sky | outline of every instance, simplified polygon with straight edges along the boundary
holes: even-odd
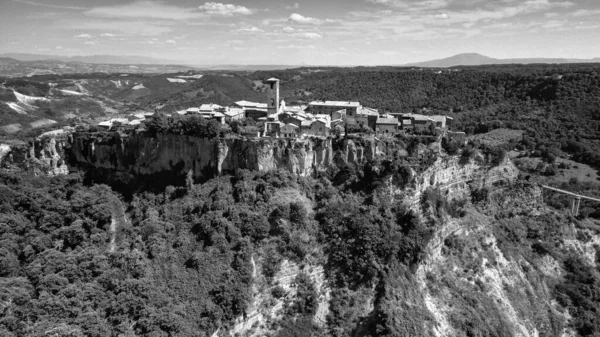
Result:
[[[496,58],[558,57],[571,58],[600,58],[600,0],[418,0],[256,0],[216,2],[185,0],[154,1],[94,0],[0,0],[0,53],[14,52],[71,56],[78,55],[138,55],[170,60],[192,65],[229,64],[341,65],[397,65],[447,57],[460,53],[473,52]]]

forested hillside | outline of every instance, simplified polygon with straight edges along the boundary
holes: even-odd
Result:
[[[2,246],[0,250],[0,302],[4,311],[0,311],[0,332],[2,336],[38,336],[51,331],[61,336],[103,336],[133,333],[151,336],[205,336],[219,328],[231,328],[234,319],[245,314],[250,301],[254,258],[266,256],[261,264],[265,275],[274,275],[283,259],[301,262],[307,258],[323,260],[322,249],[328,252],[332,278],[355,289],[373,284],[382,270],[371,262],[377,261],[382,265],[393,256],[414,262],[414,236],[402,237],[399,226],[406,226],[404,231],[426,239],[431,230],[419,234],[411,215],[401,208],[377,207],[357,208],[366,201],[361,195],[343,195],[326,180],[301,179],[282,172],[263,174],[240,171],[238,175],[211,180],[207,184],[177,188],[170,187],[160,194],[145,193],[136,195],[128,202],[127,217],[122,220],[122,200],[105,185],[83,186],[79,176],[48,178],[31,178],[2,173],[0,177],[0,231]],[[308,279],[307,289],[289,310],[281,323],[281,336],[321,331],[309,323],[316,308],[313,286]],[[355,237],[363,242],[360,251],[338,241],[338,236]],[[341,221],[345,218],[355,218],[349,228]],[[318,213],[319,225],[315,219],[313,204]],[[337,310],[348,310],[341,303]],[[335,317],[342,324],[344,317]]]
[[[415,186],[409,168],[397,161],[386,160],[369,162],[363,172],[349,168],[332,179],[295,176],[281,171],[263,173],[240,170],[233,175],[219,177],[197,186],[189,178],[185,187],[168,187],[160,193],[140,192],[125,200],[105,185],[84,186],[79,175],[39,178],[1,172],[0,176],[0,336],[111,336],[128,335],[157,336],[225,336],[230,331],[244,331],[243,336],[262,331],[270,336],[396,336],[406,334],[431,337],[441,322],[425,304],[433,300],[451,303],[449,330],[468,336],[488,335],[499,336],[525,323],[548,336],[560,335],[566,327],[585,337],[600,332],[600,320],[598,314],[600,278],[596,257],[600,255],[588,220],[579,221],[546,208],[535,201],[535,188],[524,179],[508,186],[500,180],[493,189],[470,187],[472,196],[450,200],[440,188],[428,187],[417,202],[419,211],[408,209],[401,199],[390,198],[389,181],[401,191]],[[486,279],[493,272],[512,279],[501,292],[523,317],[514,318],[502,311],[492,290],[495,281]],[[419,268],[435,268],[437,259],[447,259],[449,266],[439,272],[419,273]],[[267,316],[246,329],[239,324],[259,312]],[[573,316],[567,321],[549,299],[555,300]],[[314,267],[321,266],[326,282],[315,279]],[[547,271],[547,259],[554,262],[558,271]],[[453,226],[472,233],[467,236],[460,231],[447,232]],[[441,240],[441,252],[435,253],[436,240]],[[567,229],[570,221],[577,222],[578,229]],[[513,282],[524,282],[531,286],[521,287]],[[480,154],[472,154],[482,164]]]

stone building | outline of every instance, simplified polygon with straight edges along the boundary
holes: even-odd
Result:
[[[347,116],[352,116],[356,115],[361,107],[359,102],[333,101],[314,101],[309,103],[308,110],[313,114],[326,114],[332,117],[333,113],[340,110],[346,110]]]
[[[266,117],[268,116],[267,105],[266,103],[259,103],[242,100],[243,101],[238,101],[234,103],[234,107],[241,108],[244,112],[244,117],[256,120],[260,118]]]
[[[225,121],[229,123],[234,120],[238,120],[244,118],[244,110],[239,108],[227,108],[223,113],[225,116]]]
[[[452,127],[453,118],[448,116],[442,115],[426,115],[409,113],[407,114],[403,114],[401,118],[402,123],[401,124],[402,129],[411,129],[419,126],[426,127],[428,123],[432,124],[437,128],[444,130],[448,130]]]
[[[382,117],[381,117],[377,119],[376,124],[375,132],[378,134],[389,135],[393,135],[397,133],[398,131],[399,126],[399,122],[397,118],[391,117],[386,118]]]
[[[327,120],[321,119],[317,119],[312,122],[310,130],[310,134],[316,135],[319,136],[325,136],[329,135],[330,131],[330,125]]]
[[[290,124],[285,124],[280,127],[280,136],[283,137],[290,138],[294,138],[298,137],[299,133],[300,127],[294,124],[288,123]]]

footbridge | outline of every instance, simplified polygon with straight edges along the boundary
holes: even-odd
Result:
[[[591,200],[592,201],[600,203],[600,199],[595,198],[587,196],[581,195],[571,192],[563,190],[549,186],[540,184],[541,188],[568,195],[573,197],[572,201],[572,205],[571,212],[574,216],[578,215],[581,199]]]

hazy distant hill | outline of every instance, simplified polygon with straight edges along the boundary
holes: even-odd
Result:
[[[100,55],[78,56],[71,56],[73,57],[54,55],[31,54],[23,53],[6,53],[4,54],[0,54],[0,57],[5,57],[12,58],[19,61],[32,61],[55,60],[66,62],[77,62],[103,64],[178,64],[178,62],[171,60],[157,59],[149,57],[132,55],[130,56]]]
[[[212,65],[198,66],[202,69],[211,70],[222,70],[243,71],[253,71],[276,70],[280,70],[293,69],[301,67],[300,65],[229,65],[226,64],[222,65]]]
[[[588,59],[577,59],[555,58],[526,58],[504,59],[499,59],[493,58],[476,53],[463,53],[446,58],[416,63],[407,64],[407,66],[430,67],[441,67],[464,66],[470,66],[496,64],[523,64],[546,63],[555,63],[559,64],[566,63],[585,63],[600,62],[600,58]]]
[[[184,72],[194,68],[190,66],[151,64],[138,64],[126,63],[122,64],[100,63],[68,62],[60,60],[49,59],[45,60],[25,61],[17,60],[10,57],[0,57],[0,76],[15,77],[39,75],[58,74],[107,73],[169,73]]]

